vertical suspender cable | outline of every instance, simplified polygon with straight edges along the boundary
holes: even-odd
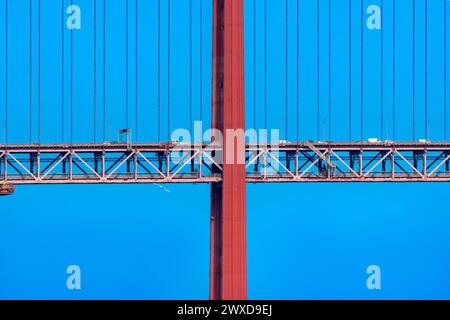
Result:
[[[316,95],[317,107],[316,113],[317,129],[317,140],[320,140],[320,0],[317,0],[317,4],[316,19],[317,17],[316,33],[317,49],[316,47],[317,61],[316,69],[317,73],[317,84],[316,82],[317,90]]]
[[[296,142],[299,142],[299,138],[300,134],[299,130],[300,112],[299,107],[300,107],[299,103],[300,103],[299,97],[300,73],[300,50],[299,52],[300,46],[299,42],[300,32],[300,25],[299,27],[300,22],[299,18],[300,16],[299,11],[299,7],[300,3],[299,0],[297,0],[297,8],[296,25],[297,23],[296,30],[296,40],[297,38],[296,45],[297,45],[296,52],[297,56],[296,57],[296,107]]]
[[[288,70],[289,66],[288,57],[288,48],[289,50],[288,41],[289,35],[288,30],[289,26],[288,13],[288,0],[286,0],[285,3],[285,19],[286,17],[285,24],[285,136],[287,140],[288,138],[288,110],[289,98],[288,96],[289,92],[288,85],[289,87],[288,80],[288,75],[289,71]]]
[[[360,57],[360,91],[361,89],[360,96],[360,141],[364,141],[364,0],[361,0],[361,20],[360,43],[361,48],[360,52],[361,56]]]
[[[32,0],[29,0],[29,139],[30,145],[32,142],[32,84],[33,86],[32,77],[33,63],[32,58],[33,54],[32,45],[32,31],[33,17],[32,4]]]
[[[256,86],[257,88],[256,79],[256,67],[257,69],[256,60],[256,44],[257,46],[256,37],[256,1],[258,0],[254,0],[253,3],[253,128],[256,129]]]
[[[158,133],[157,131],[158,142],[162,141],[161,140],[161,134],[160,136],[161,127],[161,5],[160,0],[158,0],[158,32],[157,39],[158,37],[157,52],[157,72],[158,76],[157,83],[158,81],[157,104],[157,115],[158,119],[157,128]]]
[[[332,45],[331,47],[332,39],[332,33],[331,35],[332,30],[331,25],[332,21],[331,10],[331,0],[328,0],[328,11],[329,16],[328,27],[328,49],[329,47],[328,54],[328,107],[328,140],[331,141],[331,129],[332,125],[331,114],[331,69],[332,68],[331,61],[331,57]]]
[[[125,30],[125,84],[125,122],[126,128],[129,128],[129,47],[128,49],[129,43],[129,5],[128,0],[125,0],[126,7],[125,10],[125,25],[126,23]]]
[[[71,130],[70,134],[71,138],[71,143],[73,143],[73,129],[74,121],[73,117],[74,113],[73,92],[73,26],[70,31],[70,113],[71,113],[70,117],[71,121],[70,126]],[[71,6],[74,2],[71,0]]]
[[[96,84],[97,76],[97,66],[96,45],[96,32],[97,28],[96,15],[96,0],[93,1],[94,11],[94,17],[93,44],[93,138],[94,144],[96,141],[96,115],[97,103],[96,99],[97,95],[97,82]]]
[[[384,51],[384,10],[384,2],[385,1],[381,0],[380,5],[382,16],[380,35],[380,136],[382,140],[384,137],[384,55],[383,57]]]
[[[429,137],[428,118],[428,0],[425,0],[425,62],[424,60],[425,66],[425,125],[425,134],[427,141]]]
[[[416,60],[415,45],[416,41],[415,37],[416,25],[415,27],[416,15],[416,0],[413,0],[413,9],[412,36],[412,48],[413,46],[412,53],[412,131],[413,141],[415,141],[415,123],[416,103],[416,99],[415,94],[416,90],[416,86],[415,82],[416,76],[415,62]]]
[[[393,40],[392,57],[393,61],[392,74],[393,81],[392,92],[392,131],[393,139],[395,142],[396,136],[396,7],[395,0],[393,0]]]
[[[444,139],[446,142],[447,138],[447,0],[444,0]]]
[[[41,2],[42,1],[38,0],[38,143],[42,142],[41,141]]]
[[[349,50],[348,72],[349,76],[348,93],[348,117],[349,137],[349,141],[352,141],[352,2],[353,1],[349,0],[349,17],[348,26],[349,36],[349,40],[348,44],[349,46],[348,50]]]
[[[9,64],[8,57],[9,59],[8,52],[8,0],[6,0],[5,3],[5,144],[9,143],[8,142],[8,102],[9,104],[8,97],[8,62]]]
[[[167,37],[168,41],[167,62],[168,60],[167,69],[167,86],[168,84],[167,97],[168,100],[167,105],[168,109],[167,126],[167,138],[169,142],[170,140],[170,115],[171,117],[170,108],[170,97],[171,89],[170,85],[171,79],[171,69],[170,65],[171,55],[171,6],[171,0],[168,0],[168,13],[167,30],[168,34]]]
[[[105,143],[106,139],[106,0],[103,0],[103,60],[102,58],[103,66],[102,70],[103,74],[103,102],[103,140]]]
[[[61,142],[64,142],[65,138],[65,111],[64,105],[65,97],[65,62],[64,51],[65,53],[64,47],[65,39],[64,41],[65,35],[64,37],[66,27],[65,18],[65,5],[64,0],[62,0],[61,3],[61,59]],[[30,120],[31,122],[31,117]]]
[[[267,0],[264,0],[264,98],[265,102],[264,103],[265,107],[264,108],[264,128],[267,129],[268,127],[268,121],[267,117],[268,113],[267,108],[268,110],[267,91]]]
[[[200,0],[200,33],[199,37],[200,37],[199,41],[200,45],[200,55],[199,53],[200,59],[200,63],[199,61],[200,69],[199,74],[200,82],[199,87],[200,95],[199,100],[200,98],[200,120],[202,123],[203,119],[203,2],[204,1]]]
[[[192,114],[192,0],[189,0],[189,123],[190,133],[192,136],[192,125],[193,121]]]
[[[139,141],[138,138],[139,138],[138,115],[138,105],[139,84],[138,63],[138,48],[139,50],[138,41],[138,0],[135,0],[135,141]]]

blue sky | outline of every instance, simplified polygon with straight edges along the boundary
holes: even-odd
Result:
[[[167,193],[152,185],[137,186],[37,186],[19,187],[15,196],[0,199],[0,298],[54,298],[58,299],[97,298],[154,299],[208,298],[209,244],[209,185],[168,186],[171,192]],[[268,184],[248,186],[248,241],[249,299],[347,299],[450,298],[449,217],[445,202],[449,184]],[[69,65],[70,45],[65,41],[64,133],[61,122],[61,1],[41,0],[41,143],[60,142],[70,142]],[[134,1],[129,1],[129,125],[140,142],[157,141],[157,26],[156,1],[139,0],[138,27],[138,131],[135,127],[134,82]],[[328,138],[328,1],[320,0],[320,137],[316,133],[316,60],[316,1],[300,1],[300,140]],[[289,115],[288,136],[284,138],[285,64],[285,9],[283,0],[267,0],[268,127],[281,129],[283,139],[296,140],[296,1],[289,0],[288,87]],[[381,117],[380,30],[364,30],[364,137],[393,138],[392,69],[393,36],[392,1],[383,1],[384,113]],[[29,0],[9,1],[9,142],[26,143],[29,138],[29,34]],[[93,92],[93,9],[91,0],[72,1],[82,9],[82,29],[73,32],[74,107],[73,112],[73,142],[88,142],[94,139]],[[125,0],[107,0],[106,67],[106,138],[114,141],[117,130],[126,126],[125,101]],[[332,0],[331,75],[331,135],[333,140],[348,141],[348,1]],[[189,1],[171,0],[171,129],[189,127]],[[396,140],[412,140],[412,0],[396,0],[396,85],[395,98]],[[444,141],[444,54],[443,0],[429,0],[428,91],[429,136],[432,141]],[[247,127],[253,127],[254,93],[253,70],[256,65],[256,128],[264,126],[264,70],[263,1],[257,1],[256,61],[253,56],[253,0],[245,2],[246,88]],[[203,1],[203,96],[199,95],[199,0],[193,0],[193,54],[192,97],[193,119],[210,123],[211,51],[211,1]],[[425,136],[424,0],[416,0],[416,140]],[[360,1],[352,1],[352,79],[352,140],[360,140]],[[167,1],[162,1],[161,72],[161,140],[167,140]],[[96,141],[103,141],[102,120],[102,1],[97,1],[98,63]],[[33,41],[32,138],[37,142],[37,2],[33,0]],[[66,287],[66,267],[72,264],[80,265],[82,272],[82,291],[69,291]],[[375,264],[382,269],[382,291],[369,291],[366,287],[366,267]],[[1,71],[4,75],[5,43],[0,40]],[[0,123],[4,123],[4,93],[0,91]],[[5,2],[1,0],[0,15],[4,23]],[[381,2],[367,0],[364,7]],[[0,130],[0,141],[4,142],[4,130]],[[386,131],[380,132],[381,119]],[[65,40],[69,39],[69,31],[65,30]],[[2,22],[0,34],[6,31]],[[204,111],[200,116],[200,100]]]

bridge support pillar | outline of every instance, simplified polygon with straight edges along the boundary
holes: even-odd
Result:
[[[235,148],[235,144],[228,140],[226,136],[227,130],[237,130],[245,128],[244,101],[244,61],[243,20],[243,0],[215,0],[213,7],[214,12],[213,43],[213,77],[212,126],[223,134],[224,149],[222,170],[223,182],[211,185],[211,250],[210,273],[210,299],[217,300],[247,300],[246,226],[246,209],[245,164],[237,161],[240,157],[236,153],[241,152],[245,153],[245,149]],[[228,164],[226,155],[232,153],[234,161]]]

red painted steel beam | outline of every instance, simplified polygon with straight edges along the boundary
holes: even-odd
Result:
[[[223,179],[221,183],[212,184],[211,191],[211,251],[210,274],[210,299],[217,300],[247,300],[246,226],[246,189],[245,164],[227,163],[224,155]],[[226,130],[237,130],[245,128],[244,93],[244,66],[243,15],[243,0],[215,0],[213,8],[213,79],[212,122],[213,128],[221,131],[224,136],[224,154],[240,152],[245,153],[245,150],[236,149],[233,143],[226,138]]]

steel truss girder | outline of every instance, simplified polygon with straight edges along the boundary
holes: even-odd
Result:
[[[0,182],[18,185],[25,184],[103,184],[156,183],[212,183],[221,181],[221,175],[212,172],[212,168],[222,170],[210,155],[211,150],[200,144],[190,145],[186,148],[177,146],[173,144],[154,144],[142,145],[130,148],[121,144],[81,145],[16,145],[2,146],[0,153]]]
[[[20,184],[102,184],[113,183],[117,184],[140,183],[212,183],[221,181],[222,163],[214,156],[223,152],[221,147],[198,143],[192,144],[164,143],[160,144],[138,144],[130,147],[125,144],[88,144],[66,145],[57,144],[39,145],[0,145],[0,183]],[[450,143],[329,143],[305,142],[262,145],[246,144],[246,180],[253,183],[266,182],[450,182]]]
[[[450,182],[450,143],[444,143],[339,143],[321,143],[307,142],[303,144],[294,144],[290,143],[263,148],[256,146],[248,146],[247,151],[248,156],[247,175],[247,182],[401,182]],[[258,161],[260,165],[253,165]],[[268,172],[267,167],[273,169]]]

